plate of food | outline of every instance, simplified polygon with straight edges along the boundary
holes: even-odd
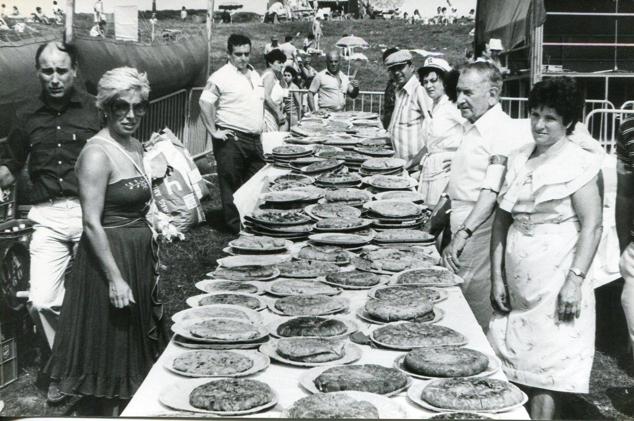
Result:
[[[394,191],[384,191],[376,194],[376,200],[389,200],[410,201],[414,203],[422,204],[424,202],[424,198],[422,194],[418,192],[402,190],[398,190]]]
[[[410,297],[413,298],[423,298],[428,300],[435,304],[444,300],[447,299],[448,295],[446,291],[440,288],[414,284],[404,284],[406,285],[385,286],[381,286],[371,289],[368,293],[368,297],[385,300],[401,299]]]
[[[245,293],[259,295],[263,294],[264,291],[260,285],[242,281],[232,281],[216,279],[204,279],[195,284],[196,288],[206,293],[225,292],[232,292]]]
[[[282,418],[301,419],[321,419],[325,418],[334,419],[346,419],[350,418],[363,419],[401,419],[406,418],[406,412],[399,404],[384,396],[366,392],[348,391],[344,392],[333,392],[309,395],[298,400],[282,412]]]
[[[355,218],[347,218],[327,218],[319,220],[315,225],[315,231],[324,232],[339,232],[354,231],[370,227],[372,225],[373,221],[369,219]]]
[[[314,183],[315,179],[312,177],[300,174],[288,173],[290,174],[283,174],[278,176],[273,179],[273,183],[294,182],[302,183],[304,185],[310,185]]]
[[[316,174],[320,173],[334,170],[343,166],[344,162],[343,160],[327,159],[312,163],[300,168],[301,173],[306,174]]]
[[[327,203],[323,204],[316,204],[310,205],[305,208],[305,212],[316,219],[345,218],[360,218],[361,212],[359,209],[346,205],[338,203]]]
[[[313,234],[308,237],[311,242],[316,244],[350,246],[362,246],[370,243],[373,238],[373,232],[369,235],[363,235],[347,233],[319,233],[317,234]]]
[[[306,337],[329,338],[333,339],[338,338],[344,338],[348,335],[358,330],[358,326],[354,321],[342,318],[334,317],[304,316],[300,316],[287,319],[274,321],[267,326],[269,333],[273,336],[282,338],[295,337]]]
[[[188,377],[241,377],[250,375],[266,369],[270,364],[270,360],[268,356],[257,351],[247,350],[195,350],[180,352],[171,356],[163,361],[164,367],[170,371],[177,374]]]
[[[377,200],[373,201],[367,202],[362,206],[370,212],[374,216],[380,219],[390,218],[391,219],[413,219],[419,217],[424,209],[422,206],[409,201],[389,200]]]
[[[391,285],[413,284],[441,287],[446,287],[455,286],[460,284],[464,281],[448,269],[440,266],[430,266],[432,267],[408,269],[392,276]]]
[[[385,323],[400,321],[413,321],[418,322],[432,320],[436,319],[434,311],[434,306],[432,302],[421,297],[406,298],[387,300],[381,300],[373,298],[368,299],[363,308],[364,313],[373,319]]]
[[[255,266],[252,265],[248,266],[244,266],[233,268],[227,268],[220,266],[218,267],[212,272],[207,273],[207,275],[216,279],[222,279],[236,281],[264,281],[274,279],[280,275],[280,270],[273,266]]]
[[[234,269],[238,269],[243,267],[256,266],[267,266],[278,265],[291,260],[291,256],[288,255],[272,254],[266,255],[245,255],[229,256],[217,259],[218,265],[225,268]]]
[[[227,304],[236,305],[257,311],[262,310],[265,306],[262,298],[252,294],[240,293],[218,292],[210,293],[201,294],[187,298],[186,303],[191,307],[204,306],[214,304]]]
[[[390,247],[371,250],[363,250],[359,255],[359,257],[351,259],[351,263],[358,269],[363,271],[386,275],[390,275],[414,268],[421,268],[432,267],[434,264],[429,255],[422,250],[411,247],[398,249]]]
[[[260,325],[255,325],[244,321],[224,318],[214,318],[216,319],[191,320],[180,323],[176,323],[171,326],[171,330],[182,337],[193,341],[211,343],[237,343],[252,342],[260,340],[267,336],[268,332],[264,326]]]
[[[247,322],[253,324],[262,324],[262,318],[260,313],[244,306],[232,304],[212,304],[208,305],[194,307],[182,310],[172,315],[172,321],[175,323],[183,323],[192,320],[200,320],[214,318],[229,318]]]
[[[272,151],[273,155],[284,157],[292,157],[304,155],[312,153],[312,149],[308,147],[300,145],[284,145],[278,146],[273,148]]]
[[[417,181],[409,177],[405,177],[398,175],[374,175],[364,179],[364,182],[369,185],[378,189],[396,190],[397,189],[408,189],[417,186]]]
[[[350,263],[350,253],[337,246],[318,246],[309,244],[302,247],[299,251],[296,257],[299,259],[311,261],[319,261],[333,263],[337,265],[346,265]]]
[[[437,412],[454,411],[472,411],[489,413],[507,412],[520,407],[528,401],[527,395],[509,381],[489,378],[449,378],[447,379],[438,379],[417,384],[408,391],[408,397],[416,404],[426,409]]]
[[[348,310],[349,306],[348,301],[342,298],[323,295],[294,295],[281,298],[269,303],[269,309],[277,314],[287,316],[320,316],[332,314]]]
[[[337,272],[340,270],[339,266],[334,263],[321,261],[303,260],[295,260],[282,263],[277,265],[278,268],[282,277],[293,278],[315,278],[320,276],[324,276],[329,273]]]
[[[461,346],[466,345],[468,341],[464,335],[448,327],[432,324],[427,324],[411,322],[397,322],[390,323],[373,330],[370,335],[371,341],[380,346],[387,348],[399,350],[410,350],[416,348],[431,348],[441,346]]]
[[[228,243],[228,246],[235,250],[249,252],[279,252],[286,251],[293,243],[287,240],[263,236],[242,236],[237,239],[233,240]]]
[[[343,204],[352,203],[364,203],[373,199],[373,194],[365,190],[354,188],[341,188],[339,189],[326,191],[324,197],[327,202],[332,203],[345,203]]]
[[[277,361],[290,365],[305,367],[311,367],[332,365],[349,364],[360,359],[362,354],[361,349],[356,345],[351,343],[347,343],[343,340],[319,338],[291,337],[293,338],[287,338],[273,339],[260,346],[259,351]]]
[[[407,161],[399,158],[371,158],[364,161],[362,165],[362,168],[370,172],[375,171],[381,171],[399,169],[403,169]]]
[[[408,320],[418,323],[435,323],[443,319],[444,315],[444,311],[440,308],[434,307],[431,312],[425,314],[414,319]],[[387,322],[376,317],[376,316],[369,314],[363,307],[357,309],[356,314],[360,319],[366,322],[373,324],[380,325],[384,325],[392,322]]]
[[[369,289],[385,283],[385,279],[377,274],[354,270],[349,271],[345,271],[329,274],[322,278],[317,278],[321,281],[327,284],[335,286],[343,289],[356,290]]]
[[[411,383],[411,379],[400,371],[392,367],[387,367],[375,364],[343,365],[320,367],[315,367],[303,373],[300,379],[300,385],[311,393],[321,393],[353,390],[372,393],[387,396],[393,396],[407,389]]]
[[[498,359],[487,355],[474,349],[448,346],[428,349],[422,348],[413,349],[406,354],[398,356],[395,360],[394,367],[415,378],[427,380],[431,379],[459,377],[463,378],[482,377],[487,377],[496,373],[501,367]]]
[[[246,219],[250,219],[262,225],[270,225],[274,226],[279,225],[303,225],[312,222],[312,219],[301,210],[261,209],[254,211],[253,215]]]
[[[412,229],[393,229],[377,232],[373,241],[376,243],[387,244],[396,243],[394,244],[407,243],[420,243],[424,245],[430,244],[434,244],[435,240],[435,236],[424,231]]]
[[[286,190],[282,191],[274,191],[267,193],[262,196],[262,200],[266,203],[276,204],[280,204],[310,201],[312,199],[317,200],[319,196],[315,199],[315,195],[305,191],[293,190]]]
[[[372,157],[391,157],[396,153],[389,145],[362,145],[356,146],[353,150],[364,155]]]
[[[313,295],[318,294],[331,296],[340,294],[341,290],[325,283],[313,280],[299,279],[279,279],[267,285],[266,292],[273,295],[281,297],[296,295]]]
[[[159,393],[159,400],[163,405],[177,410],[217,415],[222,416],[244,415],[261,412],[277,405],[278,399],[277,394],[267,384],[257,380],[249,379],[216,379],[212,380],[206,379],[189,379],[170,383]]]

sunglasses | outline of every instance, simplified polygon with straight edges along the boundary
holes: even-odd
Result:
[[[132,104],[126,101],[118,99],[112,102],[111,107],[112,112],[118,117],[122,117],[128,114],[131,110],[136,117],[140,117],[144,116],[147,112],[149,104],[148,101],[143,101],[139,103]]]

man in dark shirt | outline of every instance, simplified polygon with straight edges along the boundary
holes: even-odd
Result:
[[[30,249],[31,262],[30,273],[30,299],[33,309],[39,313],[42,328],[51,349],[53,345],[57,321],[64,294],[64,274],[75,243],[79,241],[82,231],[81,209],[78,198],[78,184],[74,169],[75,162],[85,142],[99,130],[99,116],[92,97],[73,88],[77,70],[77,53],[72,46],[52,42],[39,47],[36,53],[36,68],[43,91],[40,96],[19,104],[16,108],[14,121],[7,141],[11,157],[4,160],[0,166],[0,187],[5,187],[13,183],[15,175],[21,171],[28,161],[28,172],[33,186],[29,194],[29,202],[33,205],[28,216],[34,225]]]
[[[634,118],[622,122],[617,135],[617,193],[615,211],[617,233],[621,252],[620,269],[624,282],[621,301],[626,318],[629,334],[630,344],[634,353]]]
[[[388,128],[392,115],[394,108],[396,87],[392,77],[391,73],[388,72],[388,76],[389,78],[385,89],[384,96],[383,106],[381,118],[384,128]],[[400,49],[393,47],[384,51],[382,56],[384,64],[388,56]]]

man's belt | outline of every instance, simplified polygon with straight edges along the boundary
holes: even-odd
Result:
[[[216,125],[217,129],[224,130],[228,130],[233,132],[239,137],[241,137],[254,140],[259,140],[261,135],[260,133],[252,133],[244,132],[233,128],[223,127],[225,126]]]

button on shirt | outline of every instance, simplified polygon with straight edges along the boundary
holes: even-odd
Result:
[[[99,119],[94,97],[73,90],[68,104],[60,110],[55,109],[46,104],[42,97],[19,104],[16,110],[11,131],[8,137],[8,145],[11,157],[2,162],[14,175],[20,171],[28,160],[28,169],[33,188],[29,194],[28,201],[34,204],[61,197],[67,196],[78,197],[78,183],[74,170],[76,160],[87,139],[93,136],[100,128]]]
[[[345,107],[346,101],[346,95],[350,82],[348,77],[340,71],[335,75],[326,70],[317,73],[312,82],[309,89],[314,94],[319,93],[319,108],[331,111],[340,111]]]
[[[511,153],[531,141],[530,134],[523,133],[517,128],[521,127],[503,111],[499,103],[489,110],[474,123],[466,122],[463,126],[464,135],[452,162],[451,169],[448,194],[452,200],[476,203],[481,189],[490,189],[498,193],[503,181],[504,171],[488,171],[491,158],[499,156],[508,158]]]
[[[423,122],[428,113],[431,101],[421,85],[417,77],[412,76],[406,84],[400,89],[396,90],[394,109],[388,129],[391,137],[396,157],[406,160],[408,164],[425,145],[425,140],[423,134]]]
[[[264,116],[264,89],[262,80],[257,72],[250,65],[246,74],[241,73],[233,64],[227,63],[211,75],[199,100],[216,106],[216,124],[222,127],[253,134],[260,134],[263,128]]]

